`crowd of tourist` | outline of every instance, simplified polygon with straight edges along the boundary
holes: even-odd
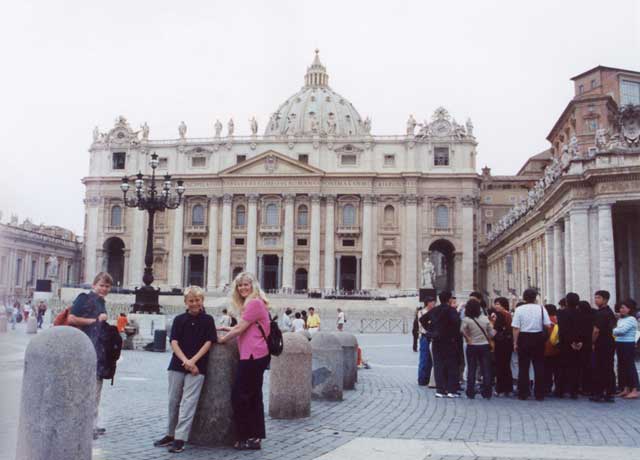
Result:
[[[438,295],[439,305],[433,297],[426,298],[423,306],[418,308],[414,322],[414,351],[419,351],[418,384],[422,386],[435,385],[437,398],[460,398],[463,387],[467,398],[474,399],[478,391],[483,398],[515,396],[522,401],[533,395],[538,402],[549,396],[576,399],[583,395],[595,402],[615,402],[614,398],[635,399],[640,398],[638,376],[635,362],[636,334],[638,327],[636,301],[628,298],[611,308],[609,304],[610,293],[601,289],[594,293],[594,306],[571,291],[557,305],[536,303],[537,293],[532,289],[527,289],[513,311],[506,297],[498,297],[488,306],[479,292],[472,292],[462,307],[450,292],[442,292]]]
[[[29,298],[23,305],[17,298],[13,303],[9,302],[5,298],[4,307],[4,313],[11,325],[11,329],[15,329],[17,324],[23,321],[26,323],[30,316],[36,318],[38,328],[42,328],[46,312],[48,310],[47,305],[43,299],[33,303]]]

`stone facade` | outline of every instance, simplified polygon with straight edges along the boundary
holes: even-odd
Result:
[[[71,231],[58,227],[33,224],[27,219],[20,225],[16,217],[12,217],[10,224],[0,224],[0,298],[17,298],[21,300],[31,297],[35,289],[37,279],[50,279],[54,288],[67,284],[77,284],[81,276],[81,250],[82,246],[77,237]]]
[[[476,141],[470,119],[464,126],[456,122],[443,107],[436,110],[431,120],[420,124],[410,115],[403,135],[381,136],[371,135],[371,119],[361,117],[352,104],[328,87],[328,75],[317,57],[305,75],[305,86],[274,111],[263,136],[259,136],[256,119],[250,120],[250,136],[237,136],[233,120],[228,121],[226,136],[221,122],[217,120],[211,138],[188,138],[186,123],[179,124],[179,139],[151,140],[146,122],[137,133],[122,116],[108,133],[94,132],[89,174],[83,181],[86,187],[85,281],[102,269],[108,270],[120,284],[129,288],[141,284],[145,241],[146,215],[138,210],[123,207],[119,185],[122,175],[150,174],[149,155],[156,151],[160,159],[158,171],[185,180],[185,203],[176,210],[155,215],[154,267],[156,284],[165,289],[199,283],[210,291],[224,289],[239,270],[255,271],[265,289],[272,291],[359,291],[414,292],[419,286],[424,258],[431,257],[436,267],[436,286],[461,292],[473,290],[476,281],[478,189],[480,180],[476,172]]]

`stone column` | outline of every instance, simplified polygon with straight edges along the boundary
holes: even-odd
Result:
[[[96,197],[91,198],[85,199],[85,203],[87,215],[86,231],[85,252],[84,282],[91,284],[96,273],[96,252],[98,244],[98,217],[100,200]],[[11,277],[14,271],[10,271]]]
[[[356,291],[361,289],[361,279],[362,274],[361,273],[362,259],[360,256],[356,256],[356,272],[355,289]]]
[[[572,257],[571,256],[571,231],[570,216],[566,215],[564,218],[564,268],[565,290],[563,297],[567,293],[573,291],[572,275],[571,268]]]
[[[555,284],[556,280],[554,280],[554,227],[550,226],[545,229],[545,252],[544,256],[545,260],[545,295],[549,303],[556,303],[558,299],[555,298]]]
[[[172,242],[170,256],[170,269],[168,283],[173,288],[182,288],[183,266],[183,235],[184,213],[184,209],[186,205],[186,199],[174,212],[174,216],[172,235]],[[132,251],[130,258],[130,264],[135,262]],[[129,269],[130,275],[133,270]]]
[[[335,204],[336,195],[326,195],[325,238],[324,267],[324,287],[325,291],[331,290],[336,288],[335,273]]]
[[[285,210],[284,219],[283,244],[282,273],[282,287],[285,292],[293,290],[294,286],[294,210],[295,194],[286,194],[284,197]]]
[[[473,250],[474,246],[473,221],[473,211],[474,201],[473,197],[468,196],[462,198],[461,202],[462,208],[462,269],[462,294],[465,296],[474,290],[474,257]]]
[[[553,302],[558,302],[565,295],[564,258],[564,241],[560,222],[556,222],[553,226],[553,279],[554,277],[553,286]]]
[[[321,194],[311,194],[311,227],[310,250],[309,279],[308,288],[311,292],[320,288],[319,278],[320,250],[320,235],[321,217],[320,208]]]
[[[256,270],[257,238],[257,210],[258,194],[248,194],[248,207],[247,230],[246,253],[246,266],[245,270],[255,276],[257,274]]]
[[[417,195],[409,194],[405,196],[405,239],[403,247],[404,274],[402,283],[403,289],[412,290],[417,289]]]
[[[594,286],[595,288],[609,291],[611,295],[609,305],[615,305],[616,301],[616,283],[615,260],[612,217],[612,204],[600,204],[598,207],[598,224],[599,244],[598,248],[599,256],[600,277],[598,286]]]
[[[335,285],[337,291],[341,288],[340,282],[341,272],[341,255],[336,256],[336,276]]]
[[[372,288],[372,250],[372,209],[375,198],[373,195],[364,195],[364,201],[362,227],[362,256],[361,261],[361,289],[368,290]]]
[[[144,262],[145,254],[146,238],[145,217],[147,213],[134,208],[132,209],[133,217],[133,227],[131,241],[132,244],[130,256],[130,262],[131,264],[129,272],[129,286],[143,286],[142,277],[145,264]],[[182,209],[181,205],[178,209]]]
[[[230,284],[230,278],[231,270],[230,266],[231,262],[231,236],[232,214],[232,207],[233,195],[229,194],[223,194],[222,226],[221,239],[220,244],[221,248],[219,280],[219,287],[222,288]]]
[[[570,210],[571,252],[571,259],[570,263],[572,274],[572,287],[574,292],[578,293],[582,299],[591,299],[590,284],[590,260],[589,229],[588,209],[585,207],[575,207]]]
[[[255,273],[256,278],[261,286],[265,285],[264,284],[264,280],[263,278],[264,272],[263,255],[261,254],[257,256],[257,273]]]
[[[209,209],[209,232],[208,253],[207,276],[207,291],[213,291],[218,287],[217,278],[217,267],[218,259],[217,255],[218,251],[218,208],[219,198],[215,195],[210,196]]]

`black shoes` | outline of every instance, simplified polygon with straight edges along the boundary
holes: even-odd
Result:
[[[261,448],[261,439],[252,438],[242,441],[238,441],[234,444],[234,448],[237,450],[260,450]]]
[[[164,447],[168,446],[172,444],[174,440],[174,437],[170,436],[166,435],[168,436],[165,436],[161,439],[154,442],[153,445],[156,447]]]
[[[185,444],[183,440],[179,440],[175,439],[169,448],[168,451],[172,453],[179,453],[183,451],[184,449],[184,444]]]

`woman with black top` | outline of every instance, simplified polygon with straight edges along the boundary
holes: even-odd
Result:
[[[495,390],[497,395],[509,396],[513,390],[513,378],[511,370],[511,358],[513,350],[513,339],[511,325],[511,321],[512,317],[509,311],[509,303],[507,299],[503,297],[499,297],[495,299],[493,308],[490,312],[490,318],[495,332],[494,339],[495,346],[494,353],[495,362],[496,384]]]

